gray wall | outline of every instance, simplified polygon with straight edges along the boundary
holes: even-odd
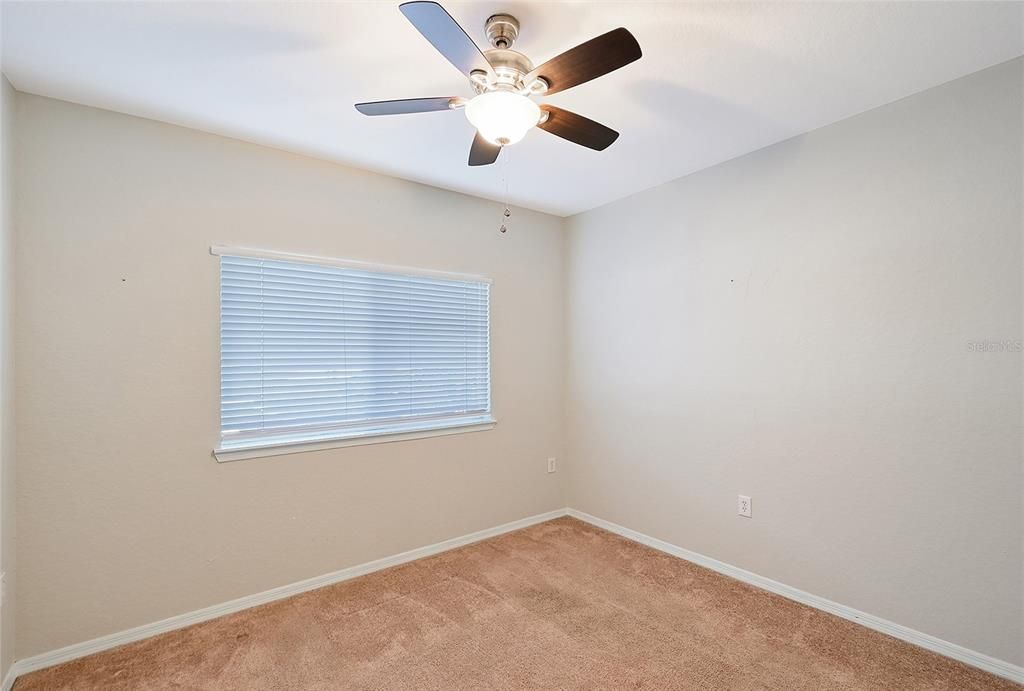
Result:
[[[0,614],[0,679],[4,678],[14,658],[15,652],[15,517],[15,410],[13,403],[14,383],[14,245],[15,238],[13,209],[14,197],[14,149],[15,92],[5,77],[0,73],[0,572],[6,573],[6,595]]]
[[[19,93],[17,378],[19,451],[19,658],[565,506],[560,473],[546,474],[546,457],[562,455],[562,220],[541,214],[517,211],[509,234],[498,233],[501,208],[498,204],[155,122]],[[208,253],[213,242],[492,276],[493,403],[498,425],[490,431],[217,464],[211,456],[219,432],[218,260]]]
[[[975,352],[970,343],[1022,339],[1022,60],[1015,60],[570,219],[567,255],[569,505],[583,511],[842,603],[1017,664],[1022,663],[1022,357],[1020,352]],[[737,517],[737,494],[753,496],[753,519]]]

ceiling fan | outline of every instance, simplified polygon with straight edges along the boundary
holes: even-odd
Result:
[[[371,116],[465,109],[467,118],[477,130],[469,155],[469,166],[489,165],[496,160],[502,148],[519,141],[535,126],[577,144],[600,151],[611,145],[618,137],[618,132],[578,114],[547,104],[537,105],[531,97],[563,91],[611,72],[641,58],[640,45],[627,29],[618,28],[579,45],[536,67],[526,56],[511,48],[519,33],[519,22],[515,17],[505,14],[492,15],[485,23],[486,34],[493,48],[483,53],[457,22],[436,2],[414,1],[401,4],[399,9],[421,34],[447,59],[468,78],[475,95],[470,100],[459,96],[406,99],[360,103],[354,105],[359,112]]]

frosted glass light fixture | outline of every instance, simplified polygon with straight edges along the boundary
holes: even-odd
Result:
[[[492,143],[502,146],[513,144],[521,140],[529,130],[537,124],[542,114],[537,104],[527,97],[510,91],[491,91],[476,96],[466,105],[465,110],[468,119],[483,137]]]

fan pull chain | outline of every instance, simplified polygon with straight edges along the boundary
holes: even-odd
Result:
[[[505,154],[502,158],[502,174],[504,185],[504,192],[503,203],[504,207],[502,223],[499,228],[499,232],[503,234],[507,233],[510,222],[511,214],[509,200],[508,167],[508,160],[509,156],[508,152],[504,152]]]

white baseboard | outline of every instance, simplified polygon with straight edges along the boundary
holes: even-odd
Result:
[[[9,670],[3,681],[2,691],[10,690],[18,676],[160,634],[323,587],[430,556],[566,515],[568,509],[558,509],[511,522],[330,573],[279,587],[159,621],[61,648],[56,650],[16,661]]]
[[[798,602],[857,623],[869,628],[1018,683],[1024,684],[1024,668],[969,649],[933,636],[803,591],[765,577],[663,541],[574,509],[568,509],[568,515],[626,538]]]
[[[15,662],[5,677],[0,691],[10,691],[18,676],[146,638],[312,590],[433,555],[559,517],[568,515],[637,542],[798,602],[832,614],[1018,683],[1024,683],[1024,668],[983,654],[809,593],[582,512],[572,509],[559,509],[462,536],[284,586],[73,645]]]

